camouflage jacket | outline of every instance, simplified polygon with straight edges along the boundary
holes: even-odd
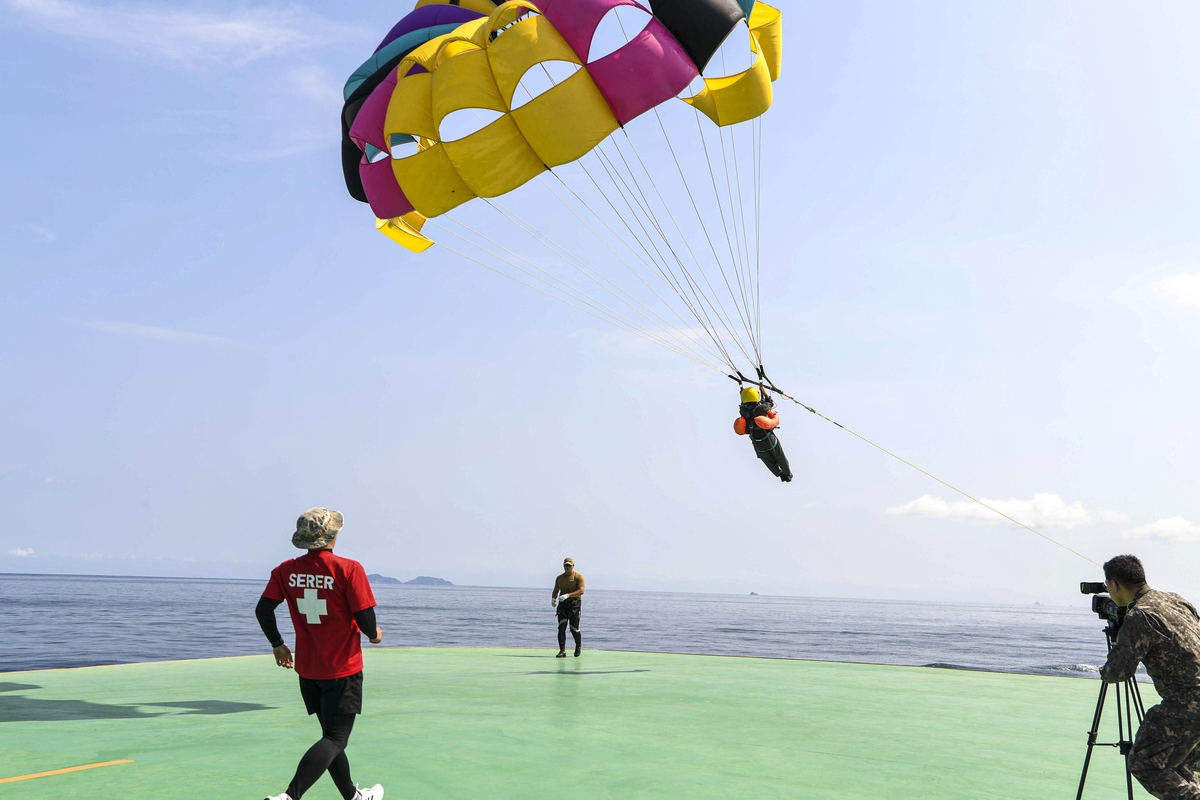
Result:
[[[1146,588],[1129,606],[1115,643],[1101,672],[1101,677],[1108,682],[1118,682],[1133,676],[1140,661],[1144,665],[1162,699],[1200,699],[1200,615],[1194,607],[1177,594]]]

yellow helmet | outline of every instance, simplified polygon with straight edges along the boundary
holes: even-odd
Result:
[[[741,403],[755,402],[759,402],[761,398],[758,389],[752,386],[741,389]]]

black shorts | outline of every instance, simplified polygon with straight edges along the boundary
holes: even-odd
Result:
[[[332,680],[315,680],[299,677],[300,690],[309,716],[321,712],[322,716],[345,714],[362,714],[362,704],[363,674],[361,671],[352,675]]]
[[[580,624],[581,600],[576,598],[572,598],[565,601],[560,601],[557,608],[557,618],[560,624],[564,621],[568,622],[573,630],[579,630]]]

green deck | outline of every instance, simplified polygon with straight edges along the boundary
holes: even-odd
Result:
[[[366,714],[359,719],[348,751],[357,781],[384,784],[388,798],[521,798],[989,798],[1021,800],[1073,797],[1099,684],[1086,680],[930,669],[781,660],[586,651],[580,659],[555,660],[552,651],[477,649],[373,649],[366,654]],[[293,676],[264,656],[0,674],[0,778],[126,758],[132,763],[0,785],[2,798],[68,797],[101,800],[149,797],[258,798],[284,790],[299,757],[318,735],[315,722],[304,715]],[[1097,749],[1086,798],[1124,798],[1122,763],[1112,748]],[[334,800],[339,796],[325,776],[305,798]]]

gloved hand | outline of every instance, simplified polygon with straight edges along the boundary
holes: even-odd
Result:
[[[554,608],[557,606],[557,602],[558,602],[557,598],[552,598],[551,603],[552,608]]]

